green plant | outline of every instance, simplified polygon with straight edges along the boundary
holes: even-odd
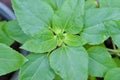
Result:
[[[0,75],[4,75],[13,71],[15,71],[19,69],[26,61],[29,61],[27,59],[18,52],[14,50],[9,47],[7,46],[9,46],[15,41],[7,35],[5,31],[5,26],[6,28],[8,23],[6,22],[0,22]]]
[[[32,53],[26,57],[29,61],[20,68],[19,79],[20,80],[87,80],[88,78],[91,80],[95,80],[95,77],[104,77],[105,80],[119,80],[120,74],[119,62],[120,62],[119,58],[117,58],[120,57],[120,41],[119,43],[120,37],[120,1],[116,0],[101,0],[98,2],[94,0],[53,0],[12,0],[13,7],[16,15],[17,17],[17,21],[13,21],[8,24],[15,27],[13,27],[13,28],[8,27],[5,27],[5,30],[8,35],[13,39],[21,43],[22,44],[21,48],[30,52]],[[104,42],[109,38],[111,38],[113,45],[113,49],[108,49],[104,44]],[[18,30],[20,31],[17,34],[19,34],[19,36],[13,34],[15,30]],[[111,55],[115,55],[118,57],[112,58]],[[16,24],[17,28],[15,25]]]

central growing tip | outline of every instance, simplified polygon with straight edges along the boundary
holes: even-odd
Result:
[[[63,33],[60,33],[56,35],[58,39],[63,40],[65,37]]]
[[[65,33],[61,33],[63,32],[56,34],[57,40],[58,47],[59,45],[60,47],[63,43],[64,45]]]

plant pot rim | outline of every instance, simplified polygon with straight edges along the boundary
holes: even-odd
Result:
[[[15,20],[16,18],[12,10],[4,4],[5,3],[0,2],[0,15],[3,19],[8,21],[11,20]]]

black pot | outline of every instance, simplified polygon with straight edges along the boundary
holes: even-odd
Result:
[[[12,10],[10,9],[4,4],[0,2],[0,15],[2,18],[3,19],[7,21],[16,19],[16,18]]]

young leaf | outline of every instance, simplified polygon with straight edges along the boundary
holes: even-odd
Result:
[[[0,22],[0,43],[3,43],[9,46],[15,41],[9,37],[4,31],[3,29],[6,25],[7,22]]]
[[[3,44],[0,43],[0,75],[4,75],[11,72],[16,70],[20,68],[20,67],[28,60],[24,57],[19,53],[13,50],[7,46]]]
[[[82,33],[80,34],[82,38],[84,38],[89,42],[87,43],[93,45],[103,43],[109,36],[105,27],[104,28],[104,24],[100,24],[93,26],[89,27],[85,27]]]
[[[30,36],[26,35],[22,30],[18,24],[16,20],[15,21],[11,21],[7,22],[5,26],[4,25],[4,30],[7,35],[14,40],[15,40],[23,44],[24,42],[30,38]]]
[[[115,68],[116,66],[115,62],[113,61],[111,56],[108,51],[104,48],[99,46],[95,46],[97,47],[90,47],[92,48],[88,49],[89,57],[89,73],[91,76],[98,77],[103,77],[107,71],[111,69],[111,68]]]
[[[54,26],[52,26],[55,30],[56,31],[60,29],[63,31],[64,31],[75,34],[79,33],[83,28],[84,23],[83,20],[84,14],[84,10],[85,0],[64,0],[64,2],[63,2],[61,7],[56,11],[54,16],[53,17],[53,24],[52,25]]]
[[[50,64],[52,68],[56,73],[57,74],[64,80],[87,80],[88,74],[88,56],[86,50],[82,47],[71,47],[63,46],[59,48],[51,53],[50,58]]]
[[[47,30],[44,30],[36,34],[29,40],[24,43],[26,44],[22,44],[24,45],[20,48],[33,52],[38,53],[50,52],[52,50],[56,48],[57,44],[57,42],[56,38],[51,31],[46,29]]]
[[[50,67],[49,65],[48,56],[45,54],[31,54],[27,57],[29,60],[21,69],[19,75],[19,80],[53,80],[55,76],[54,72],[53,71]]]
[[[19,23],[21,27],[25,33],[33,35],[34,34],[40,31],[41,30],[46,28],[47,27],[51,27],[51,20],[53,16],[54,12],[51,6],[46,2],[44,1],[46,0],[36,0],[38,1],[30,0],[12,0],[12,4],[16,15]]]
[[[65,37],[64,41],[67,45],[72,46],[82,46],[87,43],[86,39],[85,39],[78,35],[66,34],[65,33]]]
[[[104,23],[110,36],[112,37],[112,39],[116,45],[120,48],[120,40],[119,42],[120,38],[120,21],[108,21]]]
[[[120,68],[115,68],[111,70],[106,73],[104,80],[119,80],[120,78]]]

